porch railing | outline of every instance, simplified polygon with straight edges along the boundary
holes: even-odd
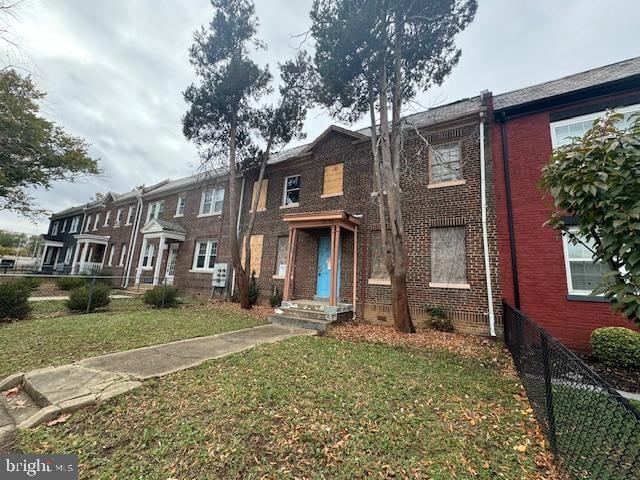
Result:
[[[102,269],[102,264],[99,262],[84,262],[78,264],[74,266],[72,274],[89,275],[97,273]]]

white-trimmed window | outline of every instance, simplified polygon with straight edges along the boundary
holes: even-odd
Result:
[[[199,216],[205,216],[221,214],[222,213],[224,197],[224,188],[220,187],[211,190],[203,191],[201,196],[200,211]]]
[[[108,227],[109,225],[111,215],[111,211],[107,211],[105,215],[104,227]]]
[[[281,236],[277,238],[277,249],[276,266],[275,273],[274,277],[285,277],[286,275],[287,260],[288,254],[288,236]]]
[[[435,227],[430,229],[431,245],[431,277],[429,286],[433,288],[457,288],[466,289],[470,288],[467,278],[467,268],[466,229],[463,225],[453,227]]]
[[[127,225],[131,225],[133,222],[134,218],[134,214],[135,210],[134,211],[134,206],[129,206],[128,209],[126,224]]]
[[[196,242],[192,270],[206,271],[213,270],[217,254],[217,240],[201,240]]]
[[[147,212],[147,217],[146,222],[148,223],[152,219],[157,219],[161,216],[164,211],[164,201],[158,201],[149,204]]]
[[[117,209],[114,227],[118,227],[120,226],[122,221],[122,216],[123,210],[124,209],[120,208],[118,209]]]
[[[111,244],[110,247],[109,253],[107,266],[112,266],[113,262],[113,258],[115,253],[115,244]]]
[[[59,223],[60,222],[57,221],[53,222],[51,233],[52,236],[56,236],[58,233]]]
[[[154,245],[149,243],[148,243],[145,248],[143,256],[143,265],[142,263],[143,268],[149,269],[153,267],[155,262],[153,261],[155,260],[154,255]]]
[[[69,231],[69,233],[74,233],[78,231],[78,229],[80,222],[81,217],[79,216],[77,216],[72,218],[71,225]]]
[[[179,195],[177,198],[176,210],[175,217],[181,217],[184,215],[186,204],[186,197],[183,195]]]
[[[458,182],[463,180],[462,170],[461,147],[460,142],[454,142],[445,144],[433,145],[429,150],[429,184],[439,184],[453,182]]]
[[[72,247],[67,247],[65,251],[64,264],[67,265],[71,264],[73,250]]]
[[[69,221],[66,219],[62,221],[62,224],[61,233],[65,233],[67,225],[67,221]]]
[[[571,143],[572,137],[581,137],[592,127],[595,120],[604,116],[605,111],[600,111],[559,121],[553,122],[550,125],[552,143],[552,147],[555,148]],[[623,126],[629,126],[630,118],[632,114],[640,112],[640,103],[626,107],[616,108],[615,111],[624,115]]]
[[[294,175],[292,176],[288,176],[284,179],[284,183],[282,205],[285,206],[295,206],[299,204],[300,188],[301,175]]]
[[[85,232],[89,231],[92,217],[89,214],[86,218],[85,228]]]
[[[125,262],[127,250],[127,245],[126,243],[122,243],[121,246],[121,250],[118,265],[118,266],[123,267]]]
[[[578,243],[574,244],[570,241],[571,235],[563,234],[563,244],[568,291],[570,295],[591,295],[593,290],[601,285],[602,277],[609,269],[607,265],[599,261],[594,262],[593,253],[594,247],[593,242],[589,242],[582,238]],[[569,229],[570,234],[576,234],[578,229]]]
[[[98,227],[100,220],[100,213],[96,213],[93,228],[94,231],[98,229]]]

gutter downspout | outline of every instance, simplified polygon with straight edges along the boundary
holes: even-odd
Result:
[[[243,200],[244,193],[245,187],[245,177],[243,173],[242,180],[241,189],[239,201],[238,213],[236,229],[236,233],[234,241],[237,241],[240,230],[241,216]],[[231,296],[233,296],[235,292],[236,276],[235,267],[233,270],[231,292]]]
[[[519,285],[519,280],[517,258],[515,233],[513,213],[512,197],[509,166],[506,122],[507,120],[504,111],[501,117],[501,133],[502,153],[505,189],[508,224],[512,277],[514,296],[514,301],[516,309],[521,309]]]
[[[480,112],[480,162],[481,184],[481,205],[482,227],[482,234],[484,254],[484,261],[486,281],[489,322],[490,336],[496,337],[495,324],[495,318],[493,302],[493,297],[491,277],[490,262],[488,243],[487,218],[486,183],[485,150],[484,112]]]
[[[136,244],[140,220],[143,206],[142,201],[142,197],[144,190],[137,197],[138,202],[135,219],[134,227],[131,234],[129,243],[130,247],[127,257],[126,268],[126,275],[124,283],[124,288],[127,288],[129,284],[130,272]]]

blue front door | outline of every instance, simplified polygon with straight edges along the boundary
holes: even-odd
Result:
[[[330,288],[331,272],[330,268],[331,258],[331,254],[330,237],[322,237],[318,239],[318,269],[317,278],[316,297],[329,299],[330,295]],[[340,291],[340,260],[341,255],[339,253],[338,258],[338,285],[337,290]]]

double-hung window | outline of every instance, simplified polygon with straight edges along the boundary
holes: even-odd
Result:
[[[122,219],[122,215],[123,211],[122,208],[118,208],[120,209],[117,209],[114,227],[118,227],[121,225]]]
[[[147,213],[147,218],[146,222],[148,222],[152,219],[158,219],[162,214],[164,210],[164,201],[158,201],[150,204],[149,205]]]
[[[429,286],[433,288],[469,288],[467,277],[467,271],[466,228],[462,226],[454,227],[436,227],[430,229],[431,243],[431,278]]]
[[[62,221],[62,224],[61,233],[65,233],[67,225],[67,219],[66,219]]]
[[[285,178],[284,183],[284,187],[282,205],[285,206],[295,206],[299,204],[300,190],[300,175],[293,175]]]
[[[144,251],[143,258],[143,265],[142,263],[143,268],[150,268],[154,266],[154,245],[152,244],[147,244]]]
[[[111,211],[107,211],[105,215],[104,227],[108,227],[109,225],[111,215]]]
[[[222,213],[224,196],[224,188],[216,188],[202,192],[199,216],[205,216],[221,214]]]
[[[430,185],[434,185],[455,182],[457,183],[463,180],[462,171],[461,146],[459,142],[435,145],[430,148],[429,157],[430,161],[429,170],[429,181]]]
[[[71,264],[73,250],[72,247],[67,247],[65,251],[65,253],[64,264],[67,265]]]
[[[176,212],[174,216],[177,217],[181,217],[184,215],[186,203],[186,198],[184,195],[180,195],[177,199]]]
[[[93,228],[94,231],[98,229],[98,227],[100,220],[100,213],[96,213],[95,219],[94,223]]]
[[[122,243],[121,246],[120,258],[119,259],[118,266],[122,267],[125,263],[127,250],[127,245],[126,243]]]
[[[85,228],[85,232],[89,231],[90,227],[91,219],[92,218],[89,214],[86,218]]]
[[[578,229],[570,229],[568,234],[563,234],[563,243],[568,291],[570,295],[591,295],[593,290],[601,285],[603,275],[609,270],[608,266],[600,261],[594,261],[593,252],[595,249],[593,243],[576,235]],[[571,240],[575,235],[576,243]]]
[[[195,270],[208,271],[214,269],[217,252],[217,241],[213,240],[201,240],[196,242],[193,265],[192,269]]]
[[[126,225],[130,225],[133,223],[135,210],[134,207],[135,206],[129,206],[128,209],[126,224]]]
[[[110,247],[108,259],[107,266],[112,266],[113,264],[113,260],[115,252],[115,244],[111,244]]]
[[[58,235],[58,229],[59,225],[58,221],[54,221],[52,226],[51,235],[54,236]]]
[[[79,225],[81,217],[79,216],[75,216],[77,217],[73,217],[70,228],[69,233],[76,233],[78,230]]]

